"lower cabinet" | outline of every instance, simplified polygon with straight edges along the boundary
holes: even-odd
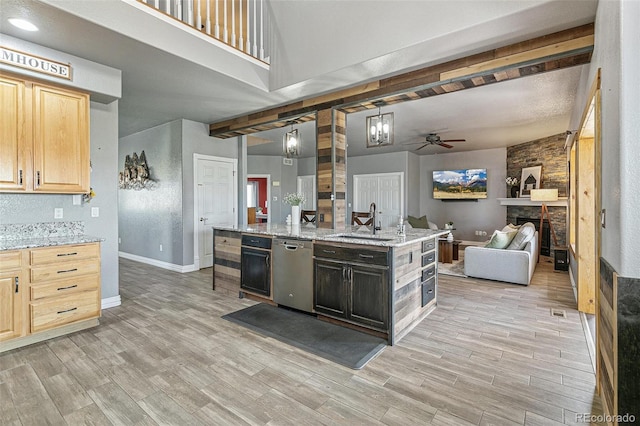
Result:
[[[65,329],[53,330],[60,327],[99,317],[101,313],[100,278],[100,243],[83,244],[27,249],[10,252],[0,252],[0,339],[3,343],[1,350],[14,348],[63,334]],[[14,266],[9,270],[11,262]]]
[[[318,313],[384,332],[388,331],[389,317],[388,295],[389,289],[389,270],[387,265],[366,264],[335,259],[316,258],[314,262],[314,309]],[[362,251],[357,249],[343,249],[333,250],[336,254],[349,259],[358,259],[362,257]],[[386,260],[386,254],[377,253],[378,257]]]
[[[271,286],[272,282],[271,277],[271,251],[272,239],[249,234],[243,234],[241,241],[241,289],[271,299]]]
[[[21,265],[22,256],[20,251],[10,251],[0,253],[0,341],[8,340],[23,335],[23,295],[27,288],[22,276]]]

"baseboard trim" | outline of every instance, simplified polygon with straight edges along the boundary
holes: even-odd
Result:
[[[118,306],[122,305],[121,304],[121,299],[120,294],[116,296],[104,299],[101,300],[101,309],[106,309]]]
[[[119,257],[147,264],[169,270],[177,272],[182,273],[192,272],[198,270],[194,264],[188,265],[178,265],[158,260],[119,251]]]
[[[579,315],[583,329],[584,334],[588,349],[594,373],[598,372],[597,371],[596,364],[596,356],[595,343],[592,339],[592,336],[589,325],[588,320],[585,313],[579,311]]]

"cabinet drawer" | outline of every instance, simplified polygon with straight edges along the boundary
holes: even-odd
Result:
[[[433,265],[427,268],[422,271],[422,281],[425,281],[433,277],[435,277],[436,271],[436,267],[437,266]]]
[[[6,270],[17,269],[21,267],[21,251],[4,251],[0,253],[0,271]]]
[[[63,279],[92,274],[98,274],[100,270],[100,263],[96,260],[84,260],[86,261],[68,262],[63,262],[51,264],[45,266],[35,267],[31,267],[31,282],[36,283],[46,281]]]
[[[435,298],[436,294],[435,287],[436,286],[435,277],[423,283],[422,284],[422,301],[421,306],[424,307]]]
[[[321,244],[314,244],[314,256],[318,258],[324,258],[335,259],[345,261],[355,262],[385,266],[388,265],[388,251],[350,248]]]
[[[422,242],[422,253],[432,250],[435,248],[436,241],[433,238]]]
[[[98,243],[93,244],[73,245],[67,245],[30,250],[30,259],[31,265],[36,265],[45,264],[53,262],[69,261],[77,259],[82,259],[95,258],[99,257],[100,252]]]
[[[421,263],[422,267],[424,267],[430,264],[435,262],[436,258],[436,254],[434,250],[433,252],[428,253],[423,255],[422,257],[422,261]]]
[[[242,246],[254,247],[258,248],[271,249],[272,239],[270,238],[253,235],[242,235]]]
[[[58,296],[90,290],[98,290],[99,286],[99,275],[91,275],[89,276],[84,276],[73,279],[58,280],[52,283],[36,285],[31,285],[31,301],[39,299]]]
[[[67,295],[35,302],[32,302],[30,307],[31,313],[31,332],[36,332],[63,325],[80,320],[98,317],[100,312],[98,297],[98,291],[86,291]]]

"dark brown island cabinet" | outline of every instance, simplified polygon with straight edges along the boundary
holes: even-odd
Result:
[[[214,256],[213,289],[231,295],[237,295],[276,305],[273,296],[279,282],[273,280],[273,270],[284,266],[272,254],[272,246],[278,238],[300,239],[313,246],[313,256],[307,256],[314,275],[300,279],[299,285],[313,287],[310,313],[319,318],[383,337],[392,345],[404,336],[437,306],[437,268],[439,231],[418,231],[405,237],[382,233],[378,238],[345,238],[339,231],[314,228],[292,238],[291,229],[284,226],[252,225],[238,228],[214,227]],[[291,289],[291,283],[279,283],[287,285]]]

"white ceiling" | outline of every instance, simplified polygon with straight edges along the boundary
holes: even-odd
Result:
[[[234,58],[222,64],[199,37],[181,40],[183,34],[152,17],[141,17],[129,0],[42,0],[0,0],[0,32],[123,70],[123,96],[119,103],[119,134],[123,136],[179,118],[209,123],[239,116],[339,88],[352,86],[377,77],[409,70],[590,22],[595,18],[596,0],[532,1],[479,0],[471,1],[399,0],[393,1],[295,1],[269,0],[276,28],[271,70],[267,82],[259,69],[244,67],[245,73],[240,80],[234,77]],[[348,115],[348,156],[402,149],[415,149],[416,145],[400,145],[418,140],[429,131],[443,129],[442,138],[467,138],[450,151],[440,147],[426,147],[420,154],[511,145],[565,131],[573,104],[580,71],[579,67],[386,107],[382,110],[395,112],[395,146],[386,148],[364,149],[364,119],[371,111]],[[6,18],[27,17],[42,29],[36,33],[26,33],[7,25]],[[380,31],[378,22],[367,26],[376,16],[382,16],[386,30]],[[282,130],[276,138],[274,156],[279,152]],[[335,10],[340,10],[340,19],[335,19]]]

